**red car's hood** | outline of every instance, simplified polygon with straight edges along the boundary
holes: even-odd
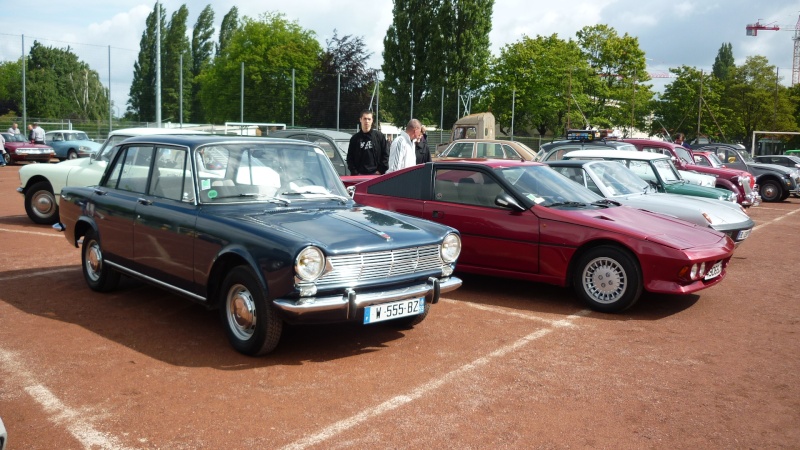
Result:
[[[677,249],[683,249],[713,245],[724,239],[728,239],[724,234],[677,219],[632,208],[622,206],[616,207],[593,209],[580,209],[576,208],[564,209],[543,208],[546,212],[535,207],[535,211],[542,219],[546,219],[577,223],[598,229],[603,229],[659,243]]]

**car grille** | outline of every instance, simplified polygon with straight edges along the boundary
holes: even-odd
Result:
[[[352,284],[400,276],[433,271],[440,271],[444,264],[441,258],[439,245],[428,246],[380,252],[335,256],[327,258],[332,270],[322,276],[316,283],[318,287],[343,283]]]

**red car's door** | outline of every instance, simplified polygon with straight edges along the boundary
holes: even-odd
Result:
[[[457,263],[460,270],[496,275],[515,273],[539,273],[539,219],[529,210],[520,212],[494,205],[494,199],[503,189],[490,174],[476,171],[438,169],[435,174],[433,200],[424,202],[423,218],[455,228],[460,231],[462,239],[462,252]]]

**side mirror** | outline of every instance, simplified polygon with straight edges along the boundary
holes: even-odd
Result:
[[[520,212],[525,211],[526,208],[519,204],[516,199],[515,199],[506,192],[502,192],[496,196],[495,200],[495,204],[502,207],[511,209]]]

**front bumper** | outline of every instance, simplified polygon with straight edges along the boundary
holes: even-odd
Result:
[[[741,205],[746,207],[751,206],[758,206],[761,202],[761,197],[758,191],[758,186],[756,185],[753,191],[748,194],[745,194],[743,199]]]
[[[17,161],[23,162],[25,161],[44,162],[48,162],[54,157],[54,153],[15,153],[10,153],[11,160],[16,162]]]
[[[282,314],[285,320],[289,322],[306,323],[331,323],[357,320],[367,306],[414,298],[425,297],[427,302],[434,304],[438,302],[440,294],[452,291],[461,286],[462,280],[456,277],[451,277],[440,279],[431,276],[426,282],[404,287],[381,291],[375,290],[358,293],[352,289],[347,289],[343,296],[313,297],[299,299],[273,299],[273,304]]]

